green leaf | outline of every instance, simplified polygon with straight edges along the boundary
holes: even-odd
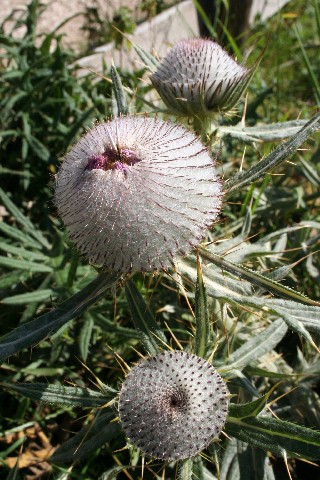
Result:
[[[0,242],[0,250],[7,252],[5,253],[10,253],[17,256],[26,257],[30,260],[36,260],[44,262],[48,260],[48,256],[47,256],[40,252],[34,252],[30,250],[27,250],[23,248],[15,246],[5,242]]]
[[[237,306],[241,309],[245,306],[258,308],[261,312],[269,314],[271,313],[283,319],[291,329],[302,335],[318,350],[308,330],[320,333],[320,308],[319,303],[308,298],[258,273],[234,264],[223,259],[218,255],[211,253],[208,255],[203,253],[203,247],[199,247],[199,251],[201,256],[214,261],[215,265],[211,264],[203,265],[203,274],[206,285],[208,295],[214,298],[220,299],[230,304]],[[283,299],[259,297],[255,295],[250,283],[245,280],[250,280],[258,286],[271,291],[270,284],[273,288],[273,293],[278,293],[279,296],[290,296],[302,300],[303,304],[296,301]],[[195,261],[192,256],[187,259],[179,259],[178,267],[180,275],[191,278],[194,283],[196,280],[196,269],[194,265]],[[234,279],[226,273],[222,274],[215,266],[220,265],[222,269],[237,275],[240,279]],[[312,305],[306,305],[303,303],[310,303]]]
[[[97,392],[87,388],[77,387],[67,387],[62,385],[35,383],[28,383],[12,384],[4,382],[3,381],[2,386],[18,393],[33,400],[51,404],[54,405],[61,405],[69,407],[81,407],[96,408],[101,407],[110,401],[114,397],[117,392],[116,391],[108,393]]]
[[[132,317],[135,327],[140,334],[141,341],[149,354],[154,355],[158,353],[167,343],[166,337],[154,318],[150,309],[144,300],[140,292],[132,280],[129,280],[125,286],[125,290]]]
[[[289,299],[294,299],[306,304],[313,305],[319,305],[319,303],[312,300],[298,292],[270,279],[270,278],[264,276],[245,267],[237,265],[220,256],[213,253],[202,247],[199,247],[199,252],[202,257],[220,267],[221,269],[246,280],[259,287],[263,288],[271,293],[276,294]]]
[[[157,59],[147,52],[141,47],[137,45],[132,42],[134,49],[144,64],[151,72],[155,72],[160,64],[157,60],[155,60]]]
[[[305,48],[302,42],[301,35],[300,36],[298,25],[301,27],[302,26],[296,23],[293,27],[301,50],[304,62],[308,71],[308,74],[309,80],[312,85],[314,91],[315,97],[315,99],[318,105],[320,104],[320,86],[317,73],[314,70],[312,66],[308,56]]]
[[[10,213],[14,216],[16,220],[23,228],[24,232],[34,238],[38,243],[46,248],[50,248],[51,246],[47,240],[42,234],[23,213],[16,206],[10,199],[6,193],[0,187],[0,197],[2,201],[7,208]]]
[[[180,462],[178,475],[178,479],[181,480],[192,480],[193,474],[193,463],[192,459],[185,459]]]
[[[30,146],[33,151],[40,159],[44,161],[48,161],[50,157],[50,153],[49,151],[42,142],[41,142],[35,137],[31,135],[27,139]]]
[[[247,127],[240,124],[233,126],[219,126],[217,130],[217,135],[221,137],[228,135],[232,137],[249,143],[254,142],[275,141],[287,138],[297,133],[309,120],[292,120],[294,121],[280,122],[260,125],[251,127]]]
[[[102,273],[87,286],[64,302],[60,306],[48,313],[36,319],[22,325],[4,336],[0,338],[0,363],[12,355],[17,353],[23,349],[31,346],[37,343],[56,332],[60,328],[72,319],[79,316],[89,308],[94,303],[104,296],[106,291],[114,286],[118,278],[116,274],[110,274]]]
[[[119,423],[110,421],[114,418],[114,414],[109,412],[105,413],[99,413],[93,421],[92,424],[84,428],[72,438],[59,447],[50,459],[50,462],[59,464],[72,463],[84,459],[93,452],[110,441],[115,437],[119,437],[122,431]]]
[[[29,273],[25,272],[21,273],[20,271],[16,271],[9,272],[5,274],[0,277],[0,289],[3,289],[10,288],[17,283],[22,282],[28,277],[29,277]]]
[[[202,459],[200,455],[199,455],[195,457],[193,461],[193,471],[192,469],[193,476],[193,480],[205,480],[204,466],[203,463]]]
[[[320,126],[320,112],[317,112],[297,134],[287,141],[281,144],[266,157],[258,163],[250,168],[245,172],[240,172],[235,175],[225,183],[225,189],[228,194],[251,184],[262,177],[268,172],[279,165],[293,154]]]
[[[79,347],[81,355],[82,361],[86,362],[91,340],[94,323],[93,319],[89,316],[86,315],[84,324],[82,326],[79,338]]]
[[[236,404],[230,403],[229,410],[229,416],[231,417],[238,418],[255,417],[264,410],[268,399],[276,388],[279,386],[276,384],[263,396],[251,402],[243,404]]]
[[[11,238],[15,239],[16,240],[21,244],[22,244],[26,247],[28,246],[36,249],[40,249],[42,246],[35,240],[28,235],[27,235],[19,229],[15,227],[13,227],[3,222],[0,222],[0,231]]]
[[[40,302],[49,300],[52,297],[54,297],[58,294],[52,289],[44,289],[40,290],[37,290],[33,292],[20,294],[6,297],[1,300],[1,303],[9,305],[23,305],[29,303]]]
[[[268,352],[272,351],[284,337],[288,329],[286,323],[281,319],[277,319],[270,324],[265,330],[252,338],[251,338],[229,356],[227,363],[225,365],[226,368],[242,370],[244,368],[249,364],[259,359]]]
[[[115,95],[117,107],[117,111],[112,113],[115,116],[128,115],[129,111],[127,103],[126,96],[125,92],[123,88],[121,79],[117,71],[116,67],[112,64],[111,71],[111,75],[113,91]]]
[[[41,273],[52,272],[53,270],[51,266],[39,263],[32,263],[34,262],[24,260],[16,259],[8,257],[0,256],[0,266],[1,266],[13,269],[25,270],[31,273],[35,273],[36,272]]]
[[[207,304],[207,296],[202,274],[201,261],[199,257],[197,259],[197,279],[195,295],[195,312],[196,322],[195,345],[195,354],[201,357],[205,358],[206,353],[210,338],[210,329],[209,314]]]
[[[253,446],[255,446],[282,456],[286,453],[290,457],[296,458],[319,459],[320,445],[320,432],[315,430],[277,419],[264,416],[258,417],[251,417],[240,419],[229,417],[225,427],[226,433]]]
[[[241,441],[242,440],[237,440],[237,456],[239,464],[240,479],[253,480],[257,480],[266,479],[266,469],[268,462],[267,453],[263,450],[252,447],[246,443]]]

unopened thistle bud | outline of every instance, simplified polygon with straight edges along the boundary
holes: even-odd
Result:
[[[211,364],[199,357],[182,351],[162,353],[139,362],[130,372],[124,382],[120,393],[119,404],[120,421],[126,435],[131,442],[138,446],[145,455],[151,457],[169,461],[190,458],[198,454],[209,445],[211,441],[219,436],[226,420],[228,409],[228,390],[224,382]]]
[[[166,268],[173,263],[175,255],[185,254],[198,244],[219,213],[222,199],[222,188],[214,168],[214,161],[207,150],[192,132],[181,126],[153,118],[129,116],[114,119],[97,126],[82,137],[66,156],[56,179],[55,204],[72,240],[80,251],[93,263],[117,272],[148,271]]]
[[[238,101],[251,78],[254,68],[248,69],[234,61],[220,45],[210,40],[196,38],[179,42],[171,49],[158,68],[150,77],[153,84],[164,102],[171,112],[179,115],[201,117],[208,116],[214,112],[230,110]]]

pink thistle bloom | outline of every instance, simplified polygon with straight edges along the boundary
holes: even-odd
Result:
[[[66,156],[56,177],[55,202],[59,213],[76,247],[93,263],[117,272],[150,271],[166,268],[174,263],[174,257],[188,252],[199,243],[220,212],[222,200],[222,187],[214,168],[215,163],[208,151],[192,132],[181,126],[153,118],[129,116],[119,118],[100,124],[84,135]]]
[[[169,110],[177,115],[196,116],[203,117],[218,111],[226,111],[230,109],[236,104],[251,78],[254,69],[248,69],[234,61],[220,45],[210,40],[196,38],[178,42],[164,58],[155,73],[151,74],[151,81]]]

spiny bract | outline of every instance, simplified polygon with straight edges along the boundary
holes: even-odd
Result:
[[[217,111],[226,111],[231,109],[238,101],[250,78],[252,70],[244,67],[235,62],[219,44],[210,40],[196,38],[178,42],[164,58],[155,73],[151,74],[151,81],[169,110],[179,115],[203,117]]]
[[[56,177],[55,202],[59,213],[69,232],[71,238],[79,250],[88,257],[91,262],[110,270],[126,273],[132,271],[151,271],[169,267],[174,261],[175,255],[187,253],[200,242],[209,226],[214,222],[221,208],[222,188],[214,168],[215,163],[208,151],[193,133],[181,126],[155,118],[129,116],[114,119],[97,126],[82,137],[66,156]]]
[[[125,433],[131,442],[137,445],[145,455],[155,458],[166,460],[178,460],[193,457],[202,451],[213,439],[218,437],[226,420],[228,409],[228,391],[226,385],[214,368],[205,360],[195,355],[180,351],[162,353],[139,362],[130,372],[123,383],[119,400],[119,408],[120,420]]]

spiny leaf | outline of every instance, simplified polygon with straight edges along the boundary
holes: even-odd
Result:
[[[279,165],[296,151],[316,130],[320,128],[320,111],[306,123],[304,127],[299,130],[297,134],[287,141],[280,145],[265,158],[245,172],[240,172],[235,175],[225,183],[225,188],[228,194],[251,184],[262,177],[268,172]]]
[[[117,71],[116,66],[112,65],[110,74],[111,74],[112,83],[113,91],[114,92],[117,106],[117,111],[112,113],[116,116],[127,115],[129,112],[125,92],[123,88],[121,79]]]
[[[264,410],[268,399],[276,388],[277,388],[279,384],[276,384],[263,396],[251,402],[244,404],[235,404],[231,403],[229,407],[229,416],[236,418],[256,417],[260,413]]]
[[[320,432],[288,422],[281,420],[264,416],[256,417],[248,417],[244,419],[238,419],[230,416],[225,427],[226,433],[252,445],[275,453],[280,456],[284,456],[285,451],[289,457],[298,458],[318,459],[320,448]]]
[[[217,134],[222,137],[226,135],[230,135],[233,137],[248,143],[260,141],[260,142],[267,141],[274,141],[284,139],[296,134],[309,120],[292,120],[294,121],[281,122],[266,124],[250,127],[246,127],[241,124],[233,126],[220,126],[217,130]]]
[[[35,401],[38,401],[55,405],[62,405],[70,407],[85,407],[96,408],[101,407],[110,401],[114,397],[117,392],[111,390],[109,394],[94,391],[88,388],[76,387],[67,387],[62,385],[35,383],[29,383],[11,384],[3,382],[1,385],[22,395]]]
[[[252,338],[251,338],[231,354],[225,366],[227,369],[229,365],[231,369],[239,369],[240,371],[250,363],[257,360],[267,353],[274,349],[283,338],[288,330],[288,327],[282,319],[279,319],[274,321],[262,332]]]
[[[193,463],[192,459],[186,459],[182,461],[181,461],[179,469],[178,478],[180,480],[192,480],[193,474]]]
[[[156,60],[157,59],[147,52],[141,47],[132,42],[134,49],[144,64],[149,70],[149,71],[154,72],[156,71],[160,63]]]
[[[268,278],[243,266],[236,265],[222,257],[213,253],[202,247],[199,247],[199,252],[202,257],[210,261],[222,269],[248,281],[255,285],[263,288],[271,293],[279,295],[282,297],[297,300],[304,304],[315,305],[320,305],[319,303],[312,300],[298,292]]]
[[[195,310],[196,322],[195,345],[195,354],[201,357],[205,357],[210,337],[210,331],[209,314],[207,304],[207,297],[205,285],[204,285],[200,258],[198,256],[197,261],[197,279],[195,295]]]

